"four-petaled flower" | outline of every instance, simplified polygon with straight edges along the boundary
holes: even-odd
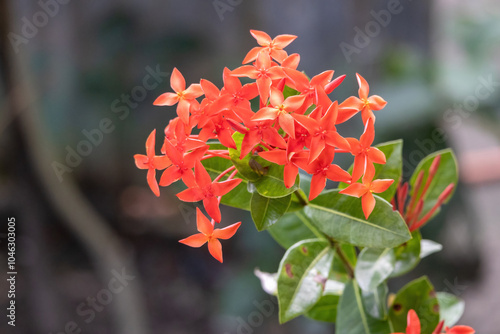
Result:
[[[198,103],[195,99],[204,94],[200,84],[191,84],[186,90],[186,83],[184,77],[177,68],[174,68],[170,80],[171,87],[175,93],[168,92],[161,95],[154,101],[153,105],[164,106],[171,106],[177,103],[177,113],[179,117],[185,124],[189,124],[189,118],[190,108],[193,103]]]
[[[221,215],[219,207],[219,201],[218,197],[225,195],[239,184],[243,180],[239,179],[234,179],[221,182],[212,181],[210,176],[200,161],[196,161],[195,173],[196,187],[191,187],[177,194],[178,198],[186,202],[195,202],[203,200],[203,204],[209,216],[217,222],[221,221]]]
[[[295,138],[295,121],[291,113],[301,107],[305,99],[305,96],[291,96],[286,99],[284,99],[282,92],[272,87],[270,97],[270,105],[273,107],[263,107],[250,119],[256,121],[277,120],[280,126],[290,137]]]
[[[375,136],[373,120],[369,118],[366,124],[364,133],[361,135],[360,140],[353,138],[345,138],[349,142],[351,154],[355,157],[354,160],[352,175],[353,182],[357,181],[368,169],[370,173],[374,170],[374,163],[381,164],[386,164],[386,158],[384,153],[375,147],[371,147]]]
[[[373,180],[375,169],[371,170],[367,170],[364,175],[362,179],[362,183],[353,183],[346,188],[340,191],[340,193],[355,197],[361,197],[362,201],[362,209],[366,219],[368,219],[374,208],[376,202],[373,193],[381,193],[385,191],[390,187],[394,180],[390,179],[385,179]]]
[[[266,33],[262,31],[254,30],[250,30],[251,35],[256,39],[260,47],[255,47],[250,50],[245,57],[242,63],[245,64],[255,60],[260,52],[263,51],[277,61],[281,63],[287,57],[287,53],[282,49],[287,46],[297,38],[297,36],[291,35],[278,35],[273,39]]]
[[[208,248],[211,255],[217,260],[222,263],[223,261],[222,247],[219,239],[225,240],[231,238],[236,232],[241,224],[241,222],[236,223],[221,229],[214,229],[214,222],[208,220],[198,207],[197,210],[197,229],[200,233],[191,236],[181,240],[179,242],[192,247],[198,248],[208,242]]]
[[[368,98],[369,90],[369,86],[366,80],[362,76],[357,73],[356,75],[359,87],[358,93],[359,97],[352,96],[346,99],[340,106],[341,108],[352,109],[343,114],[338,117],[341,118],[340,123],[348,119],[353,116],[356,112],[361,111],[361,115],[364,125],[370,119],[375,120],[375,116],[372,111],[378,111],[385,107],[387,103],[383,98],[377,95],[373,95]]]

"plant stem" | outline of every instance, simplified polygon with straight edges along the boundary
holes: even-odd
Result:
[[[339,243],[333,241],[334,245],[334,247],[346,270],[350,278],[354,278],[354,270],[352,266],[348,260]]]
[[[303,191],[299,188],[294,192],[298,199],[300,203],[304,206],[308,205],[308,200],[304,195]]]

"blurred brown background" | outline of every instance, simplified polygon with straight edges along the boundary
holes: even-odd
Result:
[[[4,314],[0,323],[0,333],[115,333],[120,334],[193,333],[333,333],[333,326],[300,318],[280,327],[273,297],[266,296],[253,272],[255,267],[274,273],[284,252],[266,232],[257,233],[248,213],[224,207],[223,219],[229,223],[243,219],[243,226],[234,238],[224,243],[225,264],[216,263],[204,248],[197,250],[178,244],[177,240],[195,232],[194,205],[182,203],[175,196],[175,186],[162,190],[162,197],[156,198],[146,185],[146,172],[135,168],[132,155],[144,152],[144,142],[153,128],[160,132],[174,114],[174,109],[156,107],[151,104],[159,94],[170,90],[169,75],[173,67],[179,68],[189,83],[205,78],[221,85],[223,67],[237,68],[247,51],[256,44],[248,30],[261,29],[273,36],[286,33],[299,36],[286,50],[302,54],[299,68],[312,76],[329,68],[348,76],[333,98],[341,100],[358,91],[354,74],[359,71],[371,84],[371,93],[382,95],[389,105],[377,114],[377,143],[403,137],[406,178],[424,155],[451,145],[459,158],[462,181],[453,201],[423,231],[424,236],[445,244],[442,252],[425,259],[416,270],[391,284],[393,292],[414,277],[427,273],[438,291],[445,290],[466,299],[466,313],[461,322],[475,327],[478,333],[496,333],[500,320],[490,315],[500,307],[500,289],[496,286],[500,273],[499,247],[500,224],[500,127],[500,4],[492,0],[471,1],[445,0],[433,1],[390,0],[370,1],[296,1],[230,0],[148,1],[6,0],[1,3],[0,90],[0,264],[0,309],[7,308],[7,217],[15,217],[17,238],[16,328],[7,325]],[[351,124],[341,130],[344,135],[359,135],[361,129]]]

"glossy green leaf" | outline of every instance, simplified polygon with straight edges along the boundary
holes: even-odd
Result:
[[[424,216],[436,203],[440,194],[444,191],[447,186],[452,183],[456,185],[458,181],[458,170],[455,156],[450,149],[446,149],[433,153],[422,160],[416,168],[410,180],[411,189],[411,195],[414,196],[415,188],[415,182],[420,171],[424,171],[424,176],[422,180],[422,185],[425,185],[427,181],[430,167],[435,157],[441,154],[441,160],[439,166],[435,175],[431,182],[429,187],[424,197],[424,206],[420,217]],[[423,189],[422,186],[418,193],[420,194]]]
[[[323,294],[316,304],[306,313],[306,316],[314,320],[334,323],[336,320],[337,311],[338,303],[340,299],[340,295],[334,294]]]
[[[410,309],[415,310],[421,321],[422,333],[431,333],[437,325],[439,321],[439,305],[434,288],[426,276],[425,276],[412,281],[403,287],[397,294],[389,310],[389,317],[393,325],[394,332],[404,332],[407,324],[407,314]]]
[[[412,232],[412,239],[402,244],[394,249],[395,260],[396,258],[394,269],[390,277],[396,277],[404,274],[408,272],[412,269],[418,264],[420,260],[421,242],[421,237],[420,232],[417,230]]]
[[[315,305],[322,295],[323,290],[331,268],[334,252],[328,241],[317,239],[310,239],[299,242],[291,247],[285,254],[280,264],[278,274],[278,286],[279,318],[281,323],[286,322],[306,312]]]
[[[395,259],[394,253],[392,248],[364,248],[359,254],[355,270],[355,276],[361,289],[365,291],[373,291],[383,282],[388,278],[394,269]]]
[[[421,247],[420,256],[421,259],[430,255],[437,252],[441,251],[443,247],[442,245],[438,243],[431,240],[426,239],[422,239],[420,249]]]
[[[374,318],[379,319],[387,319],[387,305],[388,287],[385,282],[378,286],[372,291],[367,291],[361,290],[361,294],[363,299],[363,302],[366,312]]]
[[[283,197],[288,195],[292,193],[299,188],[299,177],[297,174],[296,182],[292,187],[288,188],[285,187],[283,179],[284,171],[284,167],[273,163],[267,166],[267,173],[257,180],[254,184],[258,193],[265,197],[276,198]]]
[[[445,292],[437,292],[437,298],[439,303],[440,311],[440,320],[444,320],[444,325],[450,327],[456,324],[460,319],[464,312],[465,304],[463,300],[452,294]]]
[[[250,208],[252,218],[258,231],[264,230],[268,228],[279,220],[287,210],[291,202],[291,195],[283,197],[277,198],[270,198],[261,196],[258,192],[252,194],[251,204]]]
[[[256,158],[261,159],[257,157],[253,157],[251,153],[247,154],[243,159],[240,159],[241,150],[241,146],[244,136],[245,135],[240,133],[236,132],[232,136],[238,149],[233,149],[229,148],[229,154],[232,162],[236,167],[241,175],[242,175],[248,180],[253,182],[258,180],[262,175],[257,168],[253,170],[252,165],[257,162]]]
[[[389,247],[395,247],[410,239],[411,236],[406,224],[400,214],[392,209],[392,205],[386,201],[376,196],[376,205],[368,220],[365,219],[361,206],[361,200],[350,196],[339,194],[338,190],[330,190],[320,195],[308,204],[304,209],[305,214],[309,217],[314,226],[324,233],[337,241],[348,243],[358,246],[378,248]]]
[[[287,249],[299,241],[319,237],[319,235],[314,234],[310,228],[308,228],[306,224],[310,224],[307,217],[304,215],[303,211],[296,211],[291,213],[287,213],[278,220],[279,221],[266,230],[270,233],[270,234],[283,248]]]
[[[396,192],[397,185],[402,175],[402,156],[403,140],[397,140],[393,141],[382,143],[375,146],[385,154],[386,158],[386,165],[374,164],[375,168],[375,174],[374,179],[392,179],[396,181],[384,192],[378,195],[381,197],[389,201],[393,198]],[[340,183],[338,188],[343,189],[349,185],[345,183]],[[352,164],[348,172],[352,173]]]
[[[357,282],[355,280],[351,280],[345,287],[344,291],[340,299],[337,311],[336,329],[335,334],[387,334],[392,332],[388,321],[373,318],[370,314],[367,313],[363,304],[363,298]]]

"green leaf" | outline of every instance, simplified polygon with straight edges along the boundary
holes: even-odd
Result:
[[[374,318],[366,312],[363,302],[361,292],[357,283],[355,280],[351,280],[346,286],[340,299],[337,312],[336,327],[335,334],[387,334],[392,332],[388,321]]]
[[[345,283],[349,280],[342,282],[335,279],[331,279],[332,275],[330,273],[330,276],[326,282],[325,287],[323,293],[321,297],[318,301],[305,315],[310,318],[315,320],[329,322],[333,323],[336,321],[336,317],[338,305],[338,303],[345,287]]]
[[[264,197],[277,198],[286,196],[292,193],[299,188],[299,175],[297,175],[296,182],[292,187],[288,188],[285,187],[283,179],[284,171],[284,167],[273,163],[267,166],[267,173],[257,180],[254,184],[258,193]]]
[[[334,294],[323,294],[316,304],[306,313],[306,316],[314,320],[334,323],[336,319],[338,303],[340,299],[340,295]]]
[[[299,95],[300,93],[300,92],[292,88],[287,85],[286,84],[283,90],[283,94],[284,98],[285,99],[290,96]]]
[[[408,272],[412,269],[418,264],[420,260],[421,242],[421,237],[420,233],[417,229],[416,231],[412,232],[412,239],[406,242],[395,248],[394,247],[394,252],[396,260],[395,264],[394,269],[390,277],[396,277],[404,274]]]
[[[431,333],[435,328],[439,321],[439,305],[434,288],[426,276],[425,276],[412,281],[403,287],[397,294],[389,311],[389,316],[394,328],[394,332],[404,332],[407,325],[407,312],[413,308],[421,320],[422,334],[423,333]]]
[[[437,298],[439,303],[440,311],[440,321],[444,319],[444,326],[450,327],[456,324],[463,314],[465,306],[464,301],[452,294],[445,292],[437,292]]]
[[[372,291],[376,290],[378,286],[388,278],[394,269],[395,260],[395,256],[392,248],[364,248],[359,254],[355,270],[355,276],[361,289],[365,291]]]
[[[387,319],[387,303],[388,287],[385,282],[378,286],[372,291],[367,291],[361,290],[361,294],[363,299],[363,302],[366,312],[374,318],[379,319]]]
[[[289,213],[287,213],[279,219],[279,221],[266,230],[270,233],[270,234],[283,248],[287,249],[299,241],[318,237],[305,225],[304,221],[309,224],[308,218],[304,214],[302,210]]]
[[[385,154],[386,158],[386,165],[374,164],[375,168],[375,174],[374,179],[392,179],[396,181],[384,192],[378,195],[381,197],[389,201],[393,198],[396,192],[398,183],[402,175],[402,155],[403,141],[399,140],[382,143],[375,146]],[[339,183],[339,188],[343,189],[349,185],[345,183]],[[353,166],[350,166],[349,172],[351,173]]]
[[[242,182],[236,187],[227,194],[221,197],[221,204],[227,205],[245,210],[250,210],[250,202],[253,195],[247,190],[248,182],[240,173],[236,174],[236,178],[241,178]],[[204,160],[203,159],[202,163],[209,174],[211,176],[212,180],[218,176],[234,164],[229,160],[217,157],[208,159]],[[222,180],[227,179],[228,175],[222,178]],[[210,147],[213,148],[214,144]]]
[[[279,315],[280,323],[286,322],[306,312],[315,305],[322,295],[323,289],[331,268],[334,252],[328,241],[317,239],[310,239],[299,242],[291,247],[285,254],[280,264],[278,275],[278,289]]]
[[[430,255],[437,252],[441,251],[443,247],[442,245],[438,243],[431,240],[426,239],[422,239],[420,249],[421,247],[420,256],[421,259]]]
[[[258,192],[254,192],[252,196],[250,210],[254,222],[258,231],[264,230],[268,228],[279,220],[287,210],[291,202],[291,195],[283,197],[277,198],[270,198],[261,196]]]
[[[247,154],[244,158],[240,160],[241,148],[242,142],[245,135],[238,132],[235,132],[232,137],[235,142],[237,149],[233,149],[229,148],[229,155],[231,160],[238,170],[240,174],[244,176],[248,180],[253,182],[258,180],[262,175],[255,170],[251,167],[251,163],[253,164],[258,161],[254,159],[259,157],[253,157],[251,153]]]
[[[411,235],[404,220],[399,213],[393,210],[391,204],[377,196],[373,196],[376,198],[376,205],[368,220],[365,219],[361,206],[361,200],[350,196],[339,194],[338,190],[332,190],[323,193],[308,204],[304,209],[305,214],[309,217],[314,226],[327,235],[335,240],[352,244],[357,246],[378,248],[389,247],[395,247],[410,239]]]
[[[440,194],[444,191],[447,186],[452,183],[456,185],[458,181],[458,171],[456,159],[453,153],[450,149],[446,149],[433,153],[422,160],[416,168],[410,180],[411,189],[411,196],[415,196],[415,182],[419,173],[424,170],[424,176],[422,180],[422,185],[426,185],[429,173],[429,169],[435,157],[441,154],[441,160],[436,173],[430,184],[428,189],[424,197],[424,206],[420,217],[422,217],[431,210],[431,209],[436,203]],[[424,187],[422,186],[418,193],[420,194]],[[450,196],[448,200],[452,197]]]

